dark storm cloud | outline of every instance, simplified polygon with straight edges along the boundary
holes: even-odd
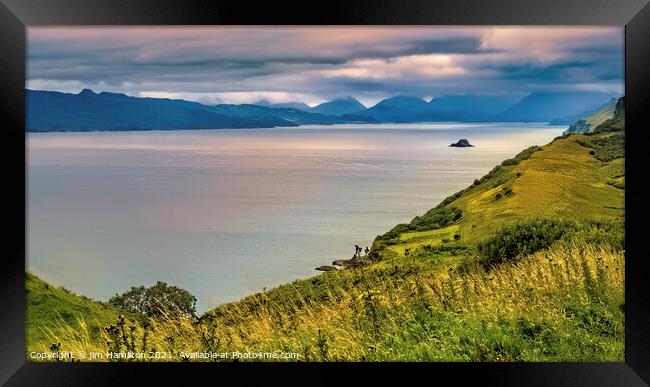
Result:
[[[567,28],[545,27],[528,28],[496,27],[413,27],[406,28],[356,27],[293,28],[285,27],[246,27],[116,28],[30,28],[28,32],[28,87],[72,91],[85,87],[137,94],[155,94],[168,93],[197,99],[209,94],[222,94],[221,99],[246,100],[246,93],[256,96],[271,92],[270,99],[301,99],[310,102],[346,95],[373,98],[397,94],[429,95],[451,93],[521,93],[558,85],[568,88],[586,86],[622,90],[623,66],[623,41],[621,28]]]
[[[480,53],[495,52],[496,50],[481,49],[481,39],[478,37],[458,37],[460,38],[437,39],[433,39],[410,42],[401,42],[392,47],[367,47],[364,45],[360,45],[343,60],[348,61],[356,59],[389,59],[401,56],[432,54],[473,54]]]

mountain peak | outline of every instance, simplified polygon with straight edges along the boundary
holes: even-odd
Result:
[[[97,93],[90,89],[85,88],[78,93],[78,94],[84,96],[96,96],[97,94]]]
[[[398,95],[393,97],[388,98],[381,101],[375,106],[382,107],[397,107],[411,110],[412,109],[421,109],[429,104],[420,97],[405,95]]]
[[[319,113],[326,114],[335,115],[340,116],[345,114],[356,113],[367,108],[357,100],[351,96],[347,96],[342,98],[338,98],[328,102],[323,103],[312,108],[312,111]]]

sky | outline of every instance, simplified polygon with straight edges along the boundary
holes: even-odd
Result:
[[[539,91],[598,91],[623,93],[624,55],[623,27],[371,27],[256,27],[234,26],[206,27],[28,27],[27,89],[50,90],[75,93],[85,88],[97,91],[119,92],[134,96],[179,98],[211,104],[222,103],[253,103],[263,99],[276,103],[296,101],[313,105],[336,98],[353,96],[368,106],[393,95],[410,95],[429,99],[445,95],[468,94],[522,96]]]

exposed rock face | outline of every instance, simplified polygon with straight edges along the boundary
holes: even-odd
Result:
[[[340,266],[344,268],[354,268],[369,264],[373,261],[367,256],[355,256],[349,259],[341,259],[333,261],[332,264],[336,266]]]
[[[314,270],[325,271],[334,271],[338,270],[337,268],[333,266],[323,265],[318,267]]]
[[[471,145],[467,139],[460,139],[458,142],[450,144],[449,146],[452,147],[473,147],[473,145]]]
[[[620,118],[624,118],[625,112],[625,96],[622,97],[618,99],[615,109],[614,118],[615,119]]]
[[[589,124],[586,120],[582,119],[581,119],[572,124],[567,130],[566,133],[588,133],[591,128],[591,124]]]

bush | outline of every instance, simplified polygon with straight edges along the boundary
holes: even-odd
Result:
[[[529,218],[501,228],[490,238],[477,245],[477,260],[485,269],[506,262],[513,262],[526,255],[548,248],[556,242],[567,243],[574,243],[579,242],[609,248],[619,251],[625,249],[624,226],[623,221],[580,221],[550,218]]]
[[[158,281],[156,284],[148,288],[143,286],[135,287],[121,295],[116,295],[109,300],[109,304],[129,312],[142,314],[151,317],[158,317],[164,315],[172,315],[176,316],[181,315],[191,316],[195,314],[196,299],[192,294],[185,290],[174,286],[170,286],[163,282]]]
[[[494,236],[483,242],[477,244],[478,261],[483,267],[488,268],[506,262],[512,262],[521,257],[549,247],[568,233],[575,232],[577,228],[577,224],[573,221],[547,218],[533,218],[520,221],[514,224],[506,226],[497,231]]]
[[[446,207],[444,208],[436,208],[427,212],[423,216],[419,216],[413,219],[411,225],[415,226],[415,230],[420,231],[443,228],[451,225],[461,218],[462,212],[458,207]]]
[[[575,143],[583,147],[590,148],[591,147],[593,151],[594,145],[589,142],[581,140],[579,138],[575,140]]]
[[[595,156],[599,161],[608,162],[615,159],[625,157],[625,138],[624,134],[617,134],[604,138],[593,138],[591,142],[598,146],[595,152]]]

